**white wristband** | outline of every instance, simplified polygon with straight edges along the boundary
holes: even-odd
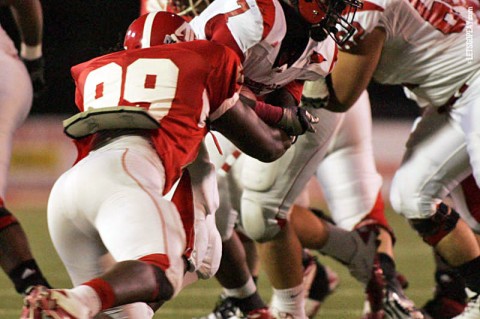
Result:
[[[34,60],[39,58],[42,57],[42,44],[38,44],[33,46],[28,45],[22,42],[20,46],[20,54],[21,58],[28,60]]]

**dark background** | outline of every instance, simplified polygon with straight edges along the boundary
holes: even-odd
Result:
[[[44,17],[44,40],[43,49],[45,60],[45,75],[48,87],[46,93],[40,98],[35,100],[32,109],[32,114],[73,114],[76,110],[74,103],[74,83],[70,76],[70,67],[94,57],[103,54],[122,43],[124,34],[129,24],[139,15],[139,1],[125,0],[82,1],[78,0],[62,1],[48,0],[42,2]],[[372,83],[369,88],[372,105],[372,112],[374,117],[412,118],[418,114],[417,106],[405,98],[401,88],[396,86],[385,86]],[[0,13],[0,21],[2,26],[18,44],[18,35],[15,28],[8,8],[1,8]]]

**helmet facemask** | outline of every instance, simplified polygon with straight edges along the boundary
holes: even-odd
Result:
[[[184,17],[188,21],[199,15],[211,2],[210,0],[169,0],[167,6],[167,10],[177,14],[178,15]]]

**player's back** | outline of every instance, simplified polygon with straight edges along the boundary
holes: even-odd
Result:
[[[93,59],[72,68],[72,75],[77,85],[76,102],[81,112],[90,108],[98,109],[117,106],[134,106],[143,108],[160,123],[159,129],[152,133],[154,144],[167,172],[167,183],[178,176],[182,167],[191,162],[197,155],[199,144],[209,129],[206,122],[222,115],[229,108],[221,108],[226,100],[238,98],[235,94],[238,88],[236,81],[240,63],[235,54],[226,47],[206,41],[191,42],[157,46],[149,48],[120,51]]]
[[[470,30],[471,52],[480,52],[480,27],[475,18],[469,21],[457,12],[448,4],[440,0],[370,0],[365,2],[364,9],[358,13],[356,19],[360,27],[359,33],[368,32],[375,27],[383,28],[386,33],[386,38],[379,63],[373,77],[381,83],[396,84],[405,84],[417,95],[428,100],[435,105],[443,105],[473,72],[480,69],[480,56],[468,53],[468,35]]]

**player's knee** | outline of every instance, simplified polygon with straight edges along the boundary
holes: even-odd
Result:
[[[397,172],[392,182],[390,193],[390,202],[393,210],[409,219],[419,219],[428,218],[432,213],[432,207],[434,210],[437,201],[430,195],[425,193],[420,187],[408,182],[409,181],[408,174]]]
[[[392,181],[390,192],[390,202],[393,209],[398,213],[403,214],[404,210],[405,203],[408,202],[409,195],[409,191],[404,186],[410,183],[404,183],[403,175],[401,174],[399,169],[396,173]]]
[[[242,202],[242,226],[246,234],[252,239],[258,242],[265,242],[271,240],[278,234],[285,224],[286,220],[277,218],[274,214],[270,214],[257,203],[244,199]]]
[[[208,279],[214,276],[217,272],[220,266],[221,259],[222,253],[222,245],[221,238],[217,230],[212,229],[212,230],[209,234],[209,241],[207,250],[203,259],[200,264],[197,268],[196,273],[200,279]]]
[[[18,220],[4,207],[0,207],[0,232],[5,229],[15,224],[18,224]]]
[[[454,210],[446,205],[441,203],[438,207],[434,215],[428,218],[424,219],[411,219],[410,222],[412,226],[420,235],[425,242],[434,247],[440,241],[452,231],[456,226],[459,218],[459,214]]]
[[[215,215],[215,219],[216,227],[221,237],[222,242],[226,241],[231,238],[238,218],[238,213],[236,210],[228,208],[226,209],[221,205],[217,211]]]
[[[153,301],[163,301],[168,300],[172,298],[176,290],[174,286],[169,279],[166,274],[166,270],[169,268],[168,259],[165,258],[164,255],[158,254],[154,254],[150,255],[147,255],[139,259],[141,261],[146,264],[150,266],[154,273],[155,277],[156,287],[155,292],[155,296],[153,296]]]
[[[159,302],[160,301],[168,300],[172,298],[174,294],[174,288],[170,281],[168,279],[164,271],[158,267],[154,266],[153,267],[157,281],[158,289],[158,293],[156,298]]]

